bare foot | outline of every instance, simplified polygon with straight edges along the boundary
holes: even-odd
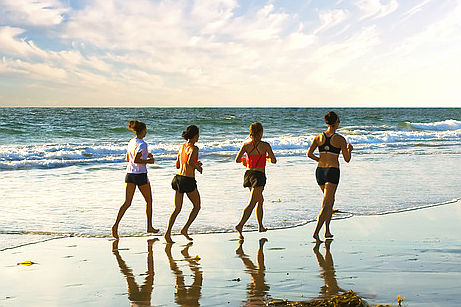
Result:
[[[259,227],[259,232],[267,232],[268,229],[262,226]]]
[[[242,232],[242,228],[244,227],[238,225],[236,226],[235,227],[236,231],[237,229],[239,239],[242,240],[244,239]]]
[[[186,237],[186,239],[190,240],[188,241],[193,241],[193,237],[192,239],[188,234],[188,231],[183,229],[180,231],[181,234]]]
[[[169,234],[165,234],[164,237],[166,241],[166,242],[172,244],[170,243],[174,243],[174,241],[172,240],[170,235]]]
[[[313,238],[317,241],[315,242],[323,242],[322,239],[321,241],[318,234],[313,234]]]
[[[325,239],[331,239],[329,240],[333,239],[334,235],[333,237],[333,234],[329,233],[325,233]]]
[[[114,225],[113,225],[111,229],[112,237],[116,238],[114,239],[119,239],[118,232],[118,226]]]
[[[157,233],[161,230],[152,227],[148,227],[147,232],[150,233]]]
[[[116,238],[112,244],[112,251],[114,252],[118,251],[118,248],[119,240],[117,239]]]
[[[262,246],[269,240],[266,238],[261,238],[259,241],[259,242],[260,247],[264,247]]]

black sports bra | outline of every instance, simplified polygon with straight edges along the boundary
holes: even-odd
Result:
[[[341,150],[342,149],[332,146],[330,142],[331,140],[331,139],[335,134],[329,137],[328,138],[324,131],[323,134],[325,138],[325,140],[324,144],[321,145],[317,148],[319,148],[319,152],[323,153],[327,153],[339,155],[339,154]]]

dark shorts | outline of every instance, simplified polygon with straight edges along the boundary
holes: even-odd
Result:
[[[142,186],[149,183],[147,173],[134,174],[132,173],[127,173],[125,177],[125,182],[128,183],[132,183],[138,186]]]
[[[250,187],[265,186],[266,182],[266,177],[265,173],[260,171],[254,170],[247,170],[244,175],[244,179],[243,186],[246,187]]]
[[[340,175],[340,169],[335,167],[317,167],[316,172],[316,178],[318,185],[326,185],[324,184],[328,182],[330,183],[337,184],[339,183]]]
[[[191,177],[188,177],[180,175],[176,175],[173,179],[171,183],[172,188],[177,191],[181,193],[188,193],[193,192],[196,188],[197,190],[197,184],[195,178]]]

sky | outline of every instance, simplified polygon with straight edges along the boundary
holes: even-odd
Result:
[[[242,0],[75,0],[0,0],[0,106],[119,106],[123,107],[228,106],[268,107],[277,106],[310,107],[461,107],[461,0],[311,0],[268,0],[264,1]]]

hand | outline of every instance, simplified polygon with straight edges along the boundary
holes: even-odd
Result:
[[[349,143],[347,146],[348,151],[351,152],[353,150],[353,146]]]
[[[148,153],[148,158],[153,158],[153,154],[152,153]]]

